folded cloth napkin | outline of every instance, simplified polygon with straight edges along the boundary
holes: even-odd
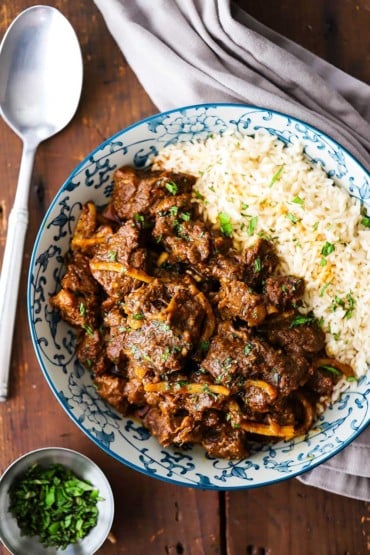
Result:
[[[160,110],[166,110],[181,106],[207,102],[231,102],[251,104],[287,113],[307,122],[329,134],[350,151],[368,168],[370,163],[370,87],[333,66],[258,22],[229,0],[134,0],[93,0],[101,12],[109,29],[141,83]],[[301,481],[342,495],[370,501],[370,428],[332,459],[300,477]]]

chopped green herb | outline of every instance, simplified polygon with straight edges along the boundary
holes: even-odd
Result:
[[[35,464],[30,467],[14,482],[9,491],[10,502],[9,510],[16,519],[22,535],[38,537],[41,544],[47,547],[66,549],[70,544],[74,544],[87,535],[92,528],[96,526],[98,518],[97,502],[101,500],[99,493],[90,483],[79,478],[69,469],[63,465],[54,463],[45,468]]]
[[[91,326],[87,325],[83,325],[82,327],[89,336],[92,337],[94,336],[94,332]]]
[[[344,317],[349,320],[353,315],[355,309],[356,301],[352,295],[351,291],[342,298],[337,295],[336,294],[331,303],[330,310],[332,312],[336,311],[338,308],[342,308],[344,311]]]
[[[319,296],[322,297],[323,297],[328,287],[330,286],[331,282],[328,282],[321,288]]]
[[[259,257],[254,260],[254,272],[256,273],[260,272],[262,267],[261,260]]]
[[[336,375],[342,375],[342,372],[341,372],[336,368],[329,365],[320,365],[322,366],[318,367],[326,370]]]
[[[321,250],[321,254],[324,256],[328,256],[329,255],[333,252],[335,251],[335,246],[334,244],[327,241],[326,241]]]
[[[247,355],[249,355],[251,351],[252,351],[254,347],[253,343],[247,343],[244,348],[244,353]]]
[[[300,198],[302,197],[296,196],[292,199],[292,201],[290,202],[303,206],[304,204],[304,199]]]
[[[111,261],[116,261],[117,259],[117,251],[109,251],[108,254],[108,259]]]
[[[247,231],[248,235],[253,235],[257,226],[258,218],[258,216],[253,216],[255,217],[251,217],[248,224]]]
[[[189,222],[191,217],[190,213],[186,212],[183,212],[180,216],[183,221],[188,222]]]
[[[230,218],[226,213],[221,212],[218,215],[221,231],[226,237],[230,237],[232,234],[233,230]]]
[[[81,316],[85,316],[86,314],[86,307],[83,302],[80,302],[79,308],[79,312]]]
[[[169,212],[171,216],[176,216],[178,213],[178,207],[176,206],[172,206],[171,208],[170,206]]]
[[[363,226],[370,228],[370,217],[368,216],[363,216],[360,222]]]
[[[310,315],[297,314],[292,320],[290,323],[290,328],[294,327],[307,324],[311,324],[315,322],[316,322],[316,318],[314,316]]]
[[[348,382],[357,382],[357,378],[354,376],[348,376],[347,379]]]
[[[176,195],[178,192],[178,185],[174,182],[170,181],[165,184],[165,188],[173,195]]]
[[[205,198],[199,191],[195,190],[193,190],[193,192],[196,198],[200,200],[204,200]]]
[[[145,218],[142,214],[136,213],[134,215],[134,220],[137,222],[143,223],[145,222]]]
[[[141,313],[136,313],[132,315],[133,319],[137,320],[141,320],[144,319],[144,315]]]
[[[282,164],[277,171],[273,176],[270,182],[269,187],[271,188],[274,184],[280,178],[283,171],[284,167],[285,164]]]
[[[167,361],[170,356],[170,350],[168,346],[164,349],[164,350],[161,356],[162,360],[165,362]]]
[[[201,341],[199,347],[202,352],[206,352],[208,350],[210,343],[209,341]]]
[[[189,385],[189,382],[185,380],[178,380],[180,381],[176,382],[175,387],[179,389],[183,387],[185,387]]]
[[[292,213],[290,213],[290,212],[286,214],[287,218],[294,224],[296,224],[298,222],[298,218]]]

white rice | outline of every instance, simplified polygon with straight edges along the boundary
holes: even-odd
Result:
[[[326,345],[328,354],[352,366],[357,376],[364,375],[370,362],[370,230],[360,223],[362,218],[360,202],[331,180],[320,165],[313,165],[304,154],[301,144],[285,146],[283,142],[263,131],[253,137],[229,135],[213,136],[204,141],[182,143],[165,147],[154,160],[154,167],[190,173],[198,177],[194,188],[197,192],[194,197],[206,219],[219,226],[219,213],[227,214],[232,224],[234,241],[238,247],[251,245],[260,235],[273,240],[280,258],[279,272],[304,277],[306,285],[303,311],[307,312],[312,310],[321,323],[326,335]]]

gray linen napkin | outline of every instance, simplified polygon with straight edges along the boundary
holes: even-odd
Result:
[[[101,12],[109,29],[141,83],[160,110],[167,110],[180,106],[208,102],[231,102],[251,104],[287,113],[304,120],[326,132],[349,150],[369,169],[370,163],[370,87],[333,66],[261,24],[228,0],[93,0]],[[370,501],[370,428],[335,457],[299,478],[304,483],[350,497]]]

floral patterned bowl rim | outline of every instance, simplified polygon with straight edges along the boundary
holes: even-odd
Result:
[[[263,128],[286,143],[301,141],[308,157],[321,163],[330,177],[347,189],[350,194],[360,199],[370,212],[370,178],[364,167],[348,152],[329,136],[300,120],[275,111],[239,104],[205,104],[184,107],[157,114],[136,123],[110,137],[89,154],[74,170],[56,195],[45,216],[36,239],[30,264],[27,297],[29,322],[33,344],[43,373],[53,392],[67,413],[86,435],[107,453],[128,466],[150,476],[180,485],[205,489],[227,490],[248,488],[271,484],[295,476],[312,469],[340,451],[368,426],[370,418],[369,398],[370,388],[370,371],[355,382],[320,416],[315,426],[306,436],[292,440],[253,446],[249,457],[242,460],[225,460],[208,457],[200,447],[174,448],[162,448],[139,422],[120,415],[99,398],[88,371],[84,370],[75,359],[75,337],[73,331],[49,305],[49,297],[57,292],[63,272],[63,255],[67,250],[74,225],[83,204],[92,199],[99,205],[104,205],[112,193],[112,173],[123,164],[133,164],[137,167],[145,167],[157,152],[166,145],[175,142],[207,137],[211,133],[222,133],[227,130],[250,135]]]

